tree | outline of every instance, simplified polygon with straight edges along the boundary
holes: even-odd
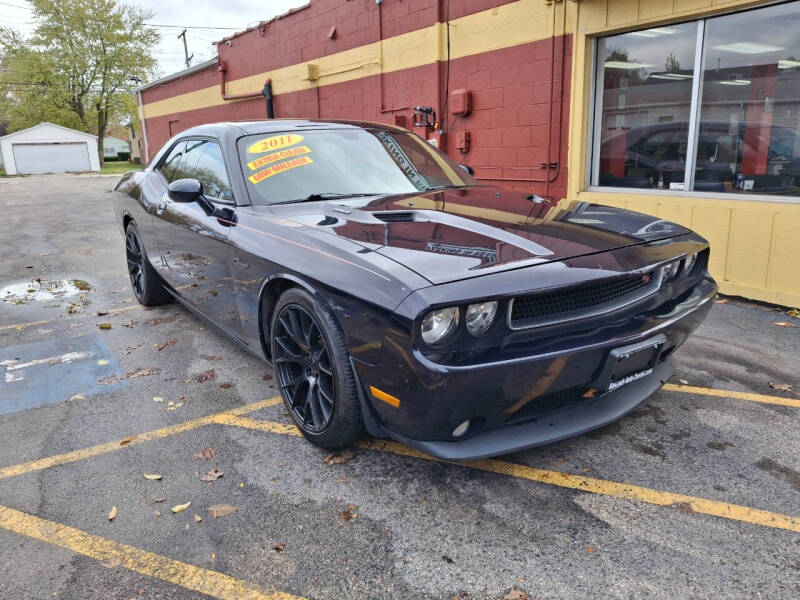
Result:
[[[670,52],[665,61],[665,68],[666,72],[671,73],[679,73],[681,69],[680,63],[672,52]]]
[[[6,68],[0,72],[0,90],[10,91],[12,97],[7,112],[12,129],[24,128],[45,120],[96,134],[98,138],[98,152],[101,164],[103,160],[103,141],[110,123],[130,113],[131,76],[146,80],[154,73],[156,65],[153,50],[160,39],[157,31],[146,23],[153,13],[112,0],[30,0],[36,26],[30,39],[26,40],[14,31],[0,28],[0,55]]]

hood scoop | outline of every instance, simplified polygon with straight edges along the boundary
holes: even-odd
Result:
[[[410,211],[403,212],[395,212],[373,213],[374,217],[386,223],[401,222],[410,222],[414,221],[414,214]]]

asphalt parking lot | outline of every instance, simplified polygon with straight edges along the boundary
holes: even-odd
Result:
[[[709,319],[677,355],[679,369],[669,385],[620,422],[594,432],[544,448],[469,464],[442,464],[394,443],[366,439],[351,452],[331,457],[299,438],[277,397],[270,369],[176,305],[146,309],[134,303],[127,280],[122,240],[109,200],[114,178],[65,175],[0,180],[0,565],[0,599],[364,598],[433,599],[800,597],[800,369],[800,320],[774,309],[732,300],[717,303]]]

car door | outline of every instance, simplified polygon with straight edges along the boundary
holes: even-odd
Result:
[[[157,171],[163,179],[163,189],[154,219],[156,240],[161,254],[160,270],[164,278],[189,304],[233,333],[239,335],[239,320],[235,300],[232,296],[228,237],[231,226],[235,224],[235,207],[227,167],[219,144],[215,139],[185,139],[179,161],[173,169],[169,163]],[[203,195],[217,207],[226,209],[229,219],[208,215],[197,202],[175,202],[169,198],[168,183],[183,178],[198,179],[203,186]]]

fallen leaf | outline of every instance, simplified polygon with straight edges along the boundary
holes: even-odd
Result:
[[[391,530],[387,530],[387,535],[388,539],[392,539],[393,538],[393,534]]]
[[[728,303],[728,299],[726,298],[719,298],[715,300],[715,303],[720,304],[724,304]]]
[[[160,351],[164,349],[173,345],[177,344],[177,339],[170,339],[168,340],[154,345],[157,349],[157,351]]]
[[[70,397],[70,401],[77,400],[81,400],[85,399],[85,396],[81,394],[77,394]]]
[[[773,325],[779,326],[781,327],[796,328],[799,326],[792,323],[784,321],[780,322],[773,322]]]
[[[279,553],[283,551],[285,547],[283,543],[281,542],[276,542],[276,543],[272,545],[272,549]]]
[[[683,385],[688,385],[689,383],[689,381],[685,379],[679,379],[679,383]]]
[[[131,442],[135,440],[137,436],[136,435],[132,435],[125,438],[120,441],[120,445],[123,446],[130,444]]]
[[[222,389],[228,389],[232,388],[234,384],[232,383],[224,383],[219,385],[219,387]]]
[[[339,454],[331,453],[325,457],[324,462],[330,466],[339,464],[343,464],[349,461],[354,457],[354,453],[350,451],[345,451]]]
[[[156,402],[162,402],[165,400],[161,397],[153,397],[153,401]]]
[[[583,398],[592,398],[596,395],[597,391],[598,390],[594,388],[590,388],[584,393],[582,395]]]
[[[109,314],[109,312],[107,311],[96,311],[96,315],[99,316],[105,316]]]
[[[152,499],[152,501],[155,503],[160,503],[165,501],[167,499],[164,497],[157,497]]]
[[[209,460],[215,456],[219,451],[215,448],[209,447],[194,453],[192,457],[192,461],[202,458],[206,460]]]
[[[787,313],[787,315],[793,318],[795,318],[800,319],[800,309],[796,308],[791,308]]]
[[[224,475],[224,473],[216,468],[215,468],[208,472],[204,475],[200,477],[200,480],[204,482],[210,482],[214,481],[218,479]]]
[[[207,509],[208,514],[213,518],[218,518],[228,516],[234,513],[238,510],[238,508],[226,503],[222,503],[211,506]]]
[[[198,523],[202,522],[202,517],[196,514],[194,514],[194,519],[196,523]]]
[[[98,324],[98,328],[102,330],[108,330],[112,329],[112,324],[107,322],[103,322]]]
[[[160,517],[162,515],[161,511],[156,509],[156,510],[153,511],[153,513],[156,517]]]
[[[110,375],[99,380],[98,381],[101,385],[114,384],[118,383],[124,380],[146,376],[157,375],[162,371],[157,367],[151,367],[149,368],[140,368],[130,372],[122,376],[114,375]]]
[[[671,506],[683,512],[692,513],[694,512],[692,506],[689,502],[681,501],[677,501],[679,502],[674,502]]]
[[[339,514],[344,520],[345,522],[349,522],[353,518],[353,514],[346,510],[344,511],[340,511]]]
[[[194,378],[197,383],[203,383],[207,381],[215,378],[215,373],[214,369],[210,369],[199,374]]]
[[[108,520],[110,521],[114,519],[117,515],[118,514],[118,510],[116,505],[113,505],[108,515]]]
[[[588,554],[594,554],[595,552],[595,551],[590,545],[586,545],[585,548]]]
[[[450,557],[446,555],[442,555],[441,557],[443,561],[447,562],[449,564],[453,564],[454,562],[454,560]]]
[[[521,590],[512,589],[504,595],[504,600],[530,600],[530,596],[525,592]]]
[[[273,376],[270,374],[266,374],[262,377],[262,381],[263,380],[267,381],[272,380]]]
[[[146,474],[143,474],[144,478],[151,481],[157,481],[162,479],[162,476],[159,474],[149,474],[145,473]]]
[[[97,359],[97,364],[101,366],[104,366],[109,364],[109,361],[105,359],[99,359],[98,361]]]
[[[156,325],[174,320],[174,318],[172,317],[158,317],[145,322],[147,324],[152,325]]]
[[[792,384],[777,383],[773,382],[768,382],[769,387],[778,391],[791,392],[793,387]]]
[[[222,357],[217,355],[213,355],[199,354],[200,358],[210,361],[218,361],[222,360]]]
[[[131,328],[135,327],[138,323],[137,321],[132,320],[122,323],[122,324],[124,327]]]
[[[174,506],[170,509],[172,513],[177,513],[181,512],[185,510],[191,505],[191,501],[184,504]]]

